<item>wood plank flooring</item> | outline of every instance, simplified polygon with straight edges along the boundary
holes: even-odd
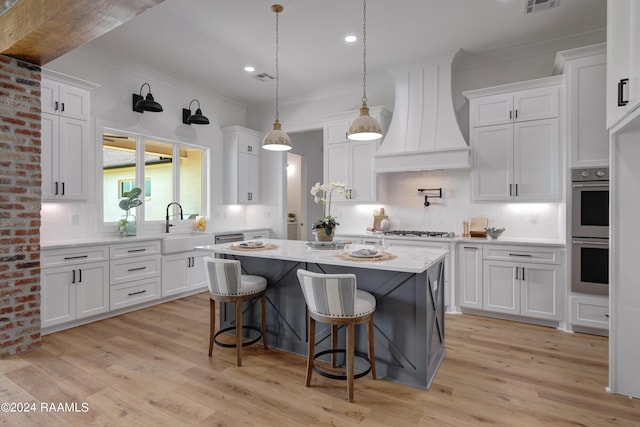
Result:
[[[346,384],[314,375],[311,389],[304,386],[305,358],[272,349],[265,352],[261,346],[245,347],[242,368],[235,367],[235,350],[215,347],[213,357],[208,358],[208,293],[198,295],[45,336],[40,350],[0,360],[0,402],[36,403],[37,411],[28,413],[0,413],[0,425],[5,426],[239,426],[480,426],[640,426],[640,401],[605,392],[608,381],[608,338],[581,334],[569,334],[549,328],[469,315],[446,315],[446,357],[430,390],[426,391],[368,377],[355,381],[355,403],[346,402]],[[56,404],[77,402],[78,410],[73,412],[40,411],[41,403]],[[82,403],[88,404],[88,411],[82,412]]]

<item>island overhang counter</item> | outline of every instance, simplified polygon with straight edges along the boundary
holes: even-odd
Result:
[[[444,259],[448,251],[430,248],[391,247],[383,249],[386,255],[383,259],[354,259],[346,256],[343,250],[313,249],[306,241],[262,239],[264,246],[259,248],[241,247],[239,242],[195,247],[220,257],[241,260],[242,273],[264,276],[268,280],[266,323],[268,346],[306,356],[308,333],[306,306],[296,273],[300,269],[329,274],[352,273],[356,275],[358,288],[372,293],[376,297],[375,328],[375,357],[378,377],[424,389],[429,388],[445,355],[444,306]],[[330,347],[330,326],[318,325],[316,340],[318,351]],[[225,304],[220,310],[220,326],[224,327],[232,325],[234,312],[232,304]],[[244,307],[244,323],[259,323],[259,303]],[[366,328],[356,328],[356,351],[367,353]]]

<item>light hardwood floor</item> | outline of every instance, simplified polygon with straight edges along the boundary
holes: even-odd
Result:
[[[38,410],[33,413],[0,413],[0,426],[65,426],[69,425],[144,426],[228,425],[303,426],[468,426],[489,425],[512,426],[640,426],[640,401],[606,393],[608,373],[608,350],[606,338],[582,334],[569,334],[549,328],[468,315],[446,315],[446,357],[431,389],[426,391],[368,377],[355,381],[355,403],[347,403],[345,383],[314,376],[311,389],[304,386],[305,358],[255,345],[244,349],[242,368],[235,367],[235,350],[215,347],[213,357],[208,358],[208,293],[198,295],[45,336],[40,350],[0,360],[0,402],[36,402]],[[42,412],[39,405],[45,403],[77,402],[80,411],[84,401],[88,406],[87,412]]]

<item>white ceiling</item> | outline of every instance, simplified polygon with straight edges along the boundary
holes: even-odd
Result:
[[[277,1],[285,7],[280,16],[280,97],[285,98],[333,86],[351,80],[356,84],[362,84],[362,0],[165,0],[164,2],[89,44],[114,56],[246,104],[266,101],[274,98],[275,84],[262,82],[250,76],[263,72],[275,75],[275,16],[270,6]],[[524,15],[524,0],[367,0],[367,68],[370,75],[381,72],[388,65],[445,51],[461,49],[473,53],[482,53],[605,29],[606,23],[606,0],[559,0],[559,7]],[[349,45],[343,41],[344,36],[351,33],[358,35],[359,42]],[[254,73],[246,73],[242,68],[250,63],[257,69]]]

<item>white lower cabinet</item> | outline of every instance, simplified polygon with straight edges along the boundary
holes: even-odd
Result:
[[[609,299],[607,296],[585,295],[575,295],[570,297],[570,322],[573,327],[584,327],[592,329],[596,329],[609,330]]]
[[[458,247],[459,261],[459,303],[462,308],[470,308],[488,312],[555,321],[561,321],[563,317],[564,273],[562,250],[550,247],[537,247],[505,246],[495,244],[487,245],[470,245],[462,243]]]
[[[458,248],[459,278],[460,287],[459,288],[459,306],[477,309],[482,309],[483,305],[482,294],[482,284],[483,279],[482,270],[483,266],[482,257],[482,245],[461,244]]]
[[[202,252],[193,251],[193,252],[180,253],[171,255],[165,255],[162,260],[162,297],[164,297],[189,291],[201,289],[206,289],[208,285],[203,260],[206,254]]]
[[[151,241],[131,242],[110,245],[110,310],[115,310],[158,299],[160,298],[161,272],[160,239]]]
[[[41,292],[42,306],[41,327],[45,328],[107,312],[109,308],[109,275],[108,252],[106,247],[94,246],[96,247],[77,247],[70,249],[42,250]]]

